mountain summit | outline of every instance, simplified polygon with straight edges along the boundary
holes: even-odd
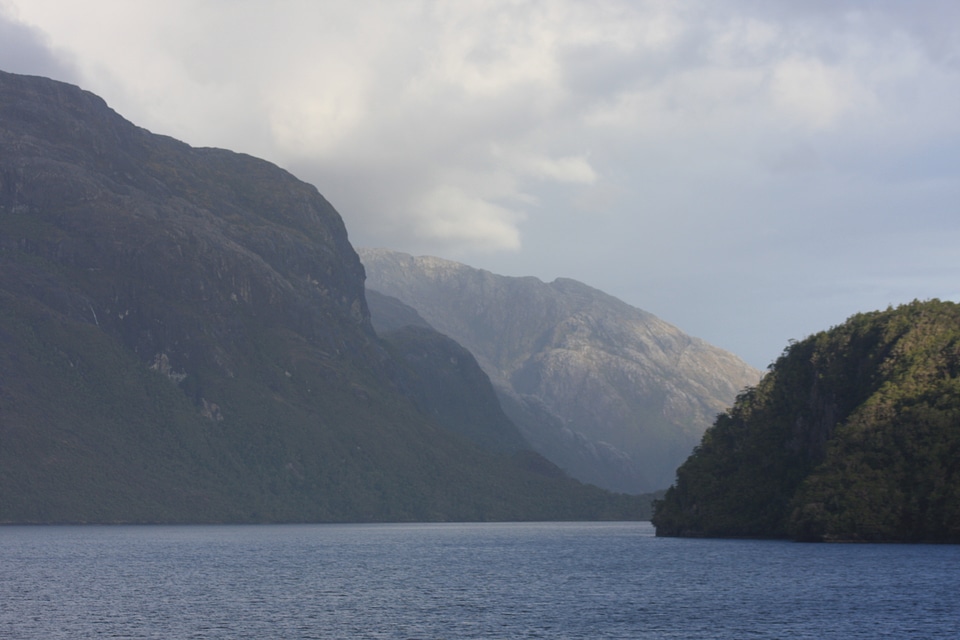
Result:
[[[469,349],[490,377],[505,409],[535,449],[577,478],[613,490],[637,493],[665,488],[673,481],[676,467],[687,457],[715,416],[731,405],[740,390],[759,381],[760,373],[731,354],[693,337],[652,315],[575,280],[559,279],[547,284],[534,277],[506,277],[436,257],[417,257],[389,250],[359,248],[359,253],[367,274],[367,288],[394,297],[413,308],[427,323]]]

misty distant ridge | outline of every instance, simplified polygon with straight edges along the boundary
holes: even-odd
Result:
[[[493,382],[504,408],[534,449],[579,479],[613,490],[637,493],[665,488],[672,483],[676,467],[687,457],[715,416],[730,406],[739,391],[758,382],[761,373],[732,354],[686,334],[657,317],[576,280],[561,277],[548,284],[535,277],[506,277],[438,257],[417,257],[384,249],[357,249],[367,273],[367,291],[392,296],[412,308],[423,321],[467,347]],[[385,320],[372,305],[373,325]]]

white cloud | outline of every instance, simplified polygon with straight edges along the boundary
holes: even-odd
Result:
[[[334,156],[349,143],[370,116],[363,86],[355,80],[345,76],[339,78],[305,79],[302,86],[284,87],[266,99],[264,105],[274,145],[285,155],[305,157],[316,156]]]
[[[796,55],[788,58],[777,65],[773,72],[771,91],[774,106],[788,116],[813,129],[823,129],[837,124],[839,120],[852,111],[862,109],[870,103],[869,94],[861,85],[856,75],[844,69],[832,68],[820,60],[807,56]]]
[[[450,243],[452,252],[457,252],[460,245],[468,245],[476,249],[520,249],[521,241],[516,225],[523,217],[517,212],[470,195],[458,188],[450,186],[442,186],[426,192],[413,208],[418,232],[426,238]]]
[[[775,289],[815,291],[799,284],[824,272],[859,272],[889,253],[920,254],[919,239],[898,234],[895,212],[908,212],[948,240],[928,268],[959,263],[957,230],[942,221],[960,199],[960,118],[960,4],[946,0],[919,3],[720,0],[355,0],[351,2],[168,0],[160,4],[115,0],[7,0],[8,14],[17,13],[16,33],[30,35],[16,51],[58,60],[70,54],[78,81],[136,123],[194,144],[223,146],[269,158],[314,183],[340,209],[354,242],[481,261],[487,269],[507,264],[516,273],[576,276],[602,288],[638,291],[626,278],[645,283],[633,304],[662,303],[679,324],[711,339],[707,315],[763,321]],[[685,321],[696,294],[676,295],[682,286],[705,292],[718,305],[740,305]],[[0,53],[8,57],[9,42],[0,40]]]
[[[598,178],[597,173],[590,164],[586,154],[557,157],[553,157],[534,151],[525,151],[521,149],[506,149],[499,145],[493,145],[491,149],[491,162],[494,166],[503,167],[515,172],[519,175],[565,183],[594,184]]]

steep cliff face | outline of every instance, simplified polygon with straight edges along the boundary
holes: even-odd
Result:
[[[153,135],[116,116],[99,97],[62,84],[5,74],[1,78],[4,153],[0,189],[4,211],[4,249],[21,251],[69,270],[69,277],[85,294],[49,301],[74,320],[94,323],[119,336],[146,360],[165,355],[174,369],[184,369],[186,353],[205,340],[220,342],[241,339],[229,321],[216,323],[222,334],[206,335],[196,328],[198,316],[224,319],[246,312],[268,322],[279,322],[323,343],[332,354],[345,347],[338,340],[370,334],[363,290],[363,270],[349,242],[340,216],[313,188],[268,162],[218,149],[195,149],[169,138]],[[353,324],[357,330],[335,334],[327,329],[331,322]],[[175,310],[167,305],[173,299],[181,307]]]
[[[676,468],[689,453],[716,414],[728,407],[739,390],[758,381],[760,373],[730,354],[687,335],[650,314],[630,306],[602,292],[572,280],[560,279],[548,284],[534,278],[509,278],[437,258],[419,257],[378,249],[359,249],[368,274],[368,288],[396,297],[416,309],[428,323],[470,349],[495,384],[505,409],[535,449],[578,478],[621,491],[642,492],[670,485]]]
[[[960,352],[960,306],[932,300],[853,317],[844,324],[789,346],[758,385],[740,396],[730,411],[719,416],[693,455],[678,470],[677,483],[669,489],[654,518],[658,535],[791,537],[807,539],[960,541]]]
[[[369,321],[361,265],[338,214],[314,188],[268,162],[223,150],[199,149],[140,129],[111,111],[100,98],[74,87],[44,79],[0,73],[0,522],[529,519],[612,516],[610,495],[571,482],[527,474],[510,460],[473,445],[432,419],[429,399],[404,395],[415,372],[378,339]]]

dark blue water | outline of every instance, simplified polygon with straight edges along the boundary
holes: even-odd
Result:
[[[543,524],[58,527],[0,527],[0,639],[99,638],[620,638],[747,639],[960,638],[960,546],[824,545],[763,541],[657,539],[648,523]]]

